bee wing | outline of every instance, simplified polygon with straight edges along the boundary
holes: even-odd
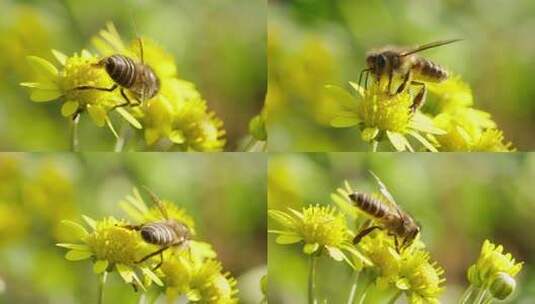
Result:
[[[386,186],[379,178],[375,173],[370,170],[369,169],[369,173],[374,177],[380,188],[380,191],[384,198],[389,202],[391,206],[395,208],[398,213],[402,212],[399,206],[391,194],[388,190]]]
[[[165,207],[157,195],[148,188],[149,187],[144,186],[143,187],[149,194],[150,195],[153,202],[158,208],[163,217],[167,220],[169,219],[167,211]]]
[[[449,44],[463,40],[464,39],[451,39],[449,40],[444,40],[432,42],[427,44],[421,45],[413,49],[401,53],[401,56],[405,56],[409,55],[429,49]]]

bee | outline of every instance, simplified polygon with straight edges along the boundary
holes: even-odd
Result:
[[[409,85],[420,86],[420,89],[416,95],[411,106],[411,111],[414,112],[424,104],[427,90],[425,82],[439,83],[445,80],[449,77],[448,71],[439,65],[427,59],[417,55],[421,51],[449,44],[462,40],[462,39],[445,40],[433,42],[409,49],[405,48],[391,47],[386,47],[381,49],[368,52],[366,58],[367,67],[361,71],[359,79],[359,86],[365,73],[366,74],[365,83],[366,88],[369,72],[373,75],[376,81],[380,81],[382,77],[388,77],[388,84],[387,88],[388,94],[393,96],[402,92]],[[392,95],[392,82],[395,75],[401,76],[402,82]]]
[[[98,90],[111,92],[118,88],[125,102],[115,105],[111,110],[129,105],[134,106],[138,106],[145,100],[153,97],[160,91],[160,81],[152,68],[144,62],[144,56],[142,39],[138,38],[140,53],[140,60],[139,62],[127,56],[119,54],[115,54],[105,57],[98,62],[94,64],[95,67],[104,68],[107,73],[115,83],[109,88],[104,88],[84,85],[76,87],[72,90]],[[134,101],[131,101],[125,91],[128,90],[134,98]]]
[[[360,192],[355,192],[348,195],[350,199],[356,207],[375,220],[378,224],[361,230],[354,239],[352,243],[357,244],[364,237],[376,229],[386,230],[389,235],[394,236],[395,245],[398,252],[407,247],[411,244],[420,232],[421,228],[412,218],[412,217],[401,209],[383,183],[371,170],[370,173],[376,180],[379,185],[381,194],[384,199],[374,197],[369,194]],[[398,238],[402,240],[400,244]]]
[[[161,201],[153,192],[146,188],[145,189],[149,194],[153,202],[158,208],[163,218],[162,220],[138,225],[126,225],[121,227],[132,230],[139,231],[143,240],[148,243],[160,246],[159,249],[147,255],[138,261],[136,263],[141,263],[154,256],[160,255],[160,262],[153,268],[155,269],[159,268],[163,262],[163,252],[169,248],[178,247],[184,247],[188,245],[188,241],[191,240],[192,233],[188,226],[183,223],[173,219],[170,219],[164,205]]]

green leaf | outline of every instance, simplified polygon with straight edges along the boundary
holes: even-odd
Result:
[[[77,101],[71,101],[73,100],[65,102],[62,106],[61,111],[61,112],[64,117],[68,117],[74,114],[78,109],[79,104],[78,103]]]
[[[39,102],[43,102],[55,100],[62,96],[64,94],[58,90],[46,90],[36,89],[31,92],[30,98],[32,101]]]
[[[140,122],[135,118],[129,112],[124,109],[119,107],[120,108],[116,108],[116,111],[127,121],[134,127],[138,129],[142,129],[142,126]]]
[[[88,233],[85,228],[81,225],[75,222],[67,220],[64,220],[60,222],[65,226],[70,229],[70,234],[72,234],[74,238],[82,239],[88,235]]]
[[[66,253],[65,258],[70,261],[77,261],[87,259],[93,255],[93,253],[89,251],[71,250]]]
[[[304,253],[309,255],[314,253],[319,249],[320,245],[317,243],[311,243],[313,244],[308,243],[304,245],[303,250]]]
[[[99,274],[103,272],[108,268],[109,262],[106,260],[98,260],[94,263],[93,268],[93,272]]]
[[[46,78],[50,78],[54,79],[57,78],[58,74],[58,70],[57,69],[53,64],[46,60],[42,58],[35,56],[28,56],[27,59],[31,66],[42,75],[46,77]]]
[[[303,240],[303,239],[301,236],[297,235],[279,235],[276,239],[276,243],[279,244],[284,245],[297,243]]]

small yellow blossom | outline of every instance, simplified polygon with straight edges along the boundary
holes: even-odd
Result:
[[[415,151],[407,136],[412,137],[421,144],[426,150],[435,152],[438,150],[425,138],[427,134],[434,135],[445,134],[445,132],[436,126],[431,119],[419,111],[414,112],[410,109],[414,99],[407,90],[393,96],[388,94],[375,82],[367,91],[356,83],[350,82],[351,87],[358,93],[358,98],[354,97],[343,89],[335,86],[326,86],[326,88],[339,104],[341,109],[331,121],[332,127],[346,127],[359,126],[361,130],[361,136],[364,141],[374,143],[387,139],[397,151]]]
[[[304,242],[303,252],[308,255],[319,254],[324,251],[332,258],[337,261],[345,261],[353,267],[358,267],[364,264],[372,264],[364,256],[354,249],[351,242],[352,238],[352,234],[348,228],[344,216],[335,209],[329,206],[311,205],[311,206],[303,208],[302,212],[289,208],[287,213],[277,210],[268,210],[269,216],[283,226],[285,230],[270,230],[270,232],[278,235],[276,242],[279,244],[292,244],[300,242]],[[355,266],[349,259],[344,251],[349,252],[352,256],[356,258],[359,264]]]
[[[523,262],[519,262],[517,263],[510,253],[504,253],[504,249],[502,245],[497,246],[486,239],[482,246],[480,255],[476,263],[469,267],[467,274],[469,281],[473,286],[486,288],[490,286],[498,273],[504,273],[514,278],[522,268]]]
[[[144,285],[135,270],[138,270],[142,272],[145,277],[159,285],[163,284],[150,267],[151,261],[141,264],[138,263],[139,260],[154,250],[153,246],[144,242],[138,232],[123,227],[129,223],[110,217],[96,221],[84,215],[84,220],[92,230],[89,232],[81,225],[75,222],[67,221],[62,222],[69,230],[71,234],[79,239],[81,243],[60,243],[56,245],[62,247],[69,249],[65,257],[67,260],[76,261],[83,260],[91,258],[93,262],[93,271],[98,274],[105,272],[110,272],[116,270],[125,282],[144,287]]]

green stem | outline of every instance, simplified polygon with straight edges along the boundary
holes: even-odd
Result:
[[[127,138],[128,134],[128,128],[124,123],[121,127],[121,129],[118,137],[115,144],[114,148],[114,152],[122,152],[126,143]]]
[[[316,288],[316,277],[317,263],[318,257],[314,255],[311,255],[310,260],[309,268],[308,287],[308,304],[316,304],[317,302],[315,298]]]
[[[378,141],[375,141],[375,139],[372,143],[372,152],[377,152],[378,146]]]
[[[76,115],[71,121],[71,151],[74,152],[78,152],[79,150],[79,146],[78,129],[80,118],[80,114],[76,114]]]
[[[106,282],[108,272],[106,271],[104,271],[100,276],[99,280],[98,291],[98,304],[102,304],[103,302],[103,294],[104,286]]]
[[[398,290],[396,293],[391,299],[388,303],[390,304],[394,304],[398,299],[401,295],[401,290]]]
[[[347,302],[347,304],[352,304],[354,300],[356,293],[358,284],[357,283],[359,278],[360,272],[361,271],[355,271],[354,273],[353,282]]]
[[[488,289],[486,287],[482,287],[478,292],[478,293],[474,302],[472,303],[475,304],[482,304],[484,300],[487,295],[487,293]]]
[[[472,295],[475,289],[476,288],[472,285],[470,285],[465,291],[461,297],[459,301],[459,304],[466,304]]]

